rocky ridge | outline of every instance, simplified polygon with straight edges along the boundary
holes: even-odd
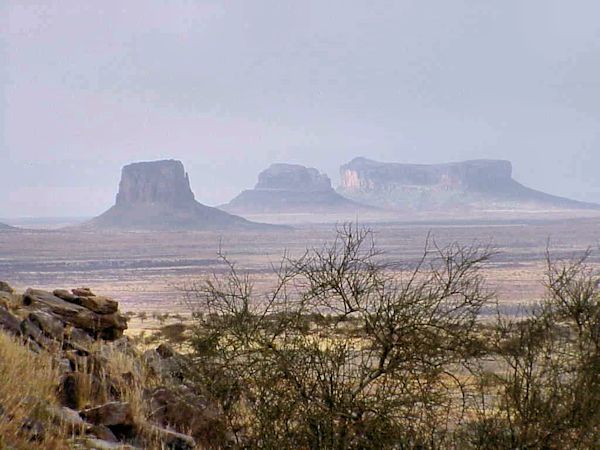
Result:
[[[221,209],[238,214],[269,213],[320,213],[327,212],[356,211],[370,208],[347,199],[335,192],[327,175],[320,173],[317,169],[295,164],[274,164],[259,174],[257,183],[253,189],[244,191],[227,204],[222,206]]]
[[[598,209],[599,205],[580,202],[547,194],[524,186],[512,178],[512,166],[509,161],[497,160],[476,160],[454,163],[428,165],[384,163],[362,158],[356,158],[340,168],[341,182],[338,192],[345,196],[355,200],[385,208],[405,210],[480,209]]]
[[[6,282],[0,282],[0,332],[11,335],[34,353],[51,355],[59,377],[56,381],[56,404],[42,404],[46,415],[58,426],[65,427],[72,436],[70,448],[110,449],[115,448],[158,448],[190,450],[200,445],[210,447],[213,439],[226,440],[226,434],[217,408],[208,400],[181,382],[180,374],[184,367],[181,357],[169,346],[162,344],[156,349],[140,353],[123,333],[127,326],[127,317],[119,312],[118,303],[110,298],[96,295],[87,288],[49,292],[36,289],[28,289],[19,295]],[[39,420],[31,418],[23,422],[22,430],[33,442],[42,442],[47,430]],[[133,369],[121,373],[111,365],[111,359],[117,353],[127,360]],[[139,414],[140,401],[148,414],[142,418]],[[0,403],[0,421],[5,412]],[[139,397],[137,405],[130,399]]]
[[[245,230],[256,230],[273,228],[273,226],[251,222],[242,218],[202,204],[196,201],[190,186],[189,177],[180,161],[172,160],[133,163],[123,168],[115,205],[107,211],[84,225],[88,229],[137,230],[222,230],[226,229]]]

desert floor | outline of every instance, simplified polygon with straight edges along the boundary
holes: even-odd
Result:
[[[0,233],[0,280],[5,280],[20,290],[30,287],[46,289],[88,286],[96,292],[119,300],[122,310],[137,313],[188,313],[189,309],[183,302],[180,290],[185,284],[226,270],[216,257],[219,246],[241,271],[249,272],[259,291],[267,288],[274,281],[272,265],[276,265],[286,251],[293,255],[300,255],[306,248],[317,247],[334,238],[336,225],[297,224],[289,230],[265,233],[247,232],[96,233],[71,230],[32,230]],[[503,311],[518,314],[523,305],[527,305],[542,297],[546,247],[555,258],[573,258],[589,248],[593,251],[590,262],[600,265],[600,218],[547,218],[539,217],[534,219],[468,220],[368,223],[374,233],[376,246],[385,252],[386,259],[408,266],[416,261],[422,253],[426,238],[429,233],[440,246],[456,241],[462,244],[490,244],[499,252],[484,270],[490,286],[495,290]]]

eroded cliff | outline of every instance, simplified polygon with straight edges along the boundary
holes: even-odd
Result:
[[[562,208],[567,209],[598,208],[597,205],[584,203],[547,194],[526,187],[512,178],[512,165],[509,161],[499,160],[475,160],[455,163],[427,165],[384,163],[362,158],[356,158],[340,168],[341,183],[338,191],[346,197],[369,204],[387,208],[422,210],[453,209],[477,209]]]

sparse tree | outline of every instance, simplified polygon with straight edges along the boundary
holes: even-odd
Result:
[[[488,247],[451,245],[441,248],[428,241],[422,258],[403,271],[385,260],[384,255],[375,248],[371,231],[348,225],[340,228],[334,242],[295,258],[285,256],[276,270],[277,283],[267,295],[257,295],[249,276],[238,271],[233,263],[221,255],[230,273],[189,285],[183,290],[194,312],[192,368],[189,374],[219,398],[241,448],[300,448],[323,449],[404,448],[440,448],[462,420],[466,405],[465,388],[456,368],[475,357],[478,351],[477,319],[481,309],[493,296],[485,287],[481,269],[492,253]]]
[[[499,316],[495,328],[495,335],[489,344],[493,349],[489,355],[497,367],[490,373],[479,372],[479,381],[487,377],[490,382],[482,386],[480,399],[486,399],[487,403],[479,402],[479,419],[471,424],[466,443],[475,448],[529,448],[533,449],[596,448],[600,438],[600,278],[597,271],[588,263],[589,251],[576,261],[559,262],[547,257],[547,297],[523,318]]]

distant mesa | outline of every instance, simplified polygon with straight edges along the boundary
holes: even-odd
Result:
[[[340,168],[341,184],[337,192],[351,199],[384,208],[403,210],[484,209],[496,210],[553,209],[600,209],[599,205],[581,202],[551,195],[525,187],[512,178],[512,166],[509,161],[497,160],[475,160],[455,163],[427,165],[384,163],[362,158],[356,158]]]
[[[189,178],[181,161],[171,160],[135,163],[124,166],[115,205],[106,212],[83,225],[84,228],[93,229],[137,230],[213,230],[236,229],[269,229],[275,226],[255,223],[212,207],[206,206],[196,201],[190,186]]]
[[[257,183],[254,189],[244,191],[220,209],[239,214],[284,213],[330,213],[356,211],[362,209],[367,210],[371,208],[345,198],[336,192],[332,187],[330,178],[316,169],[294,164],[273,164],[259,174]]]

